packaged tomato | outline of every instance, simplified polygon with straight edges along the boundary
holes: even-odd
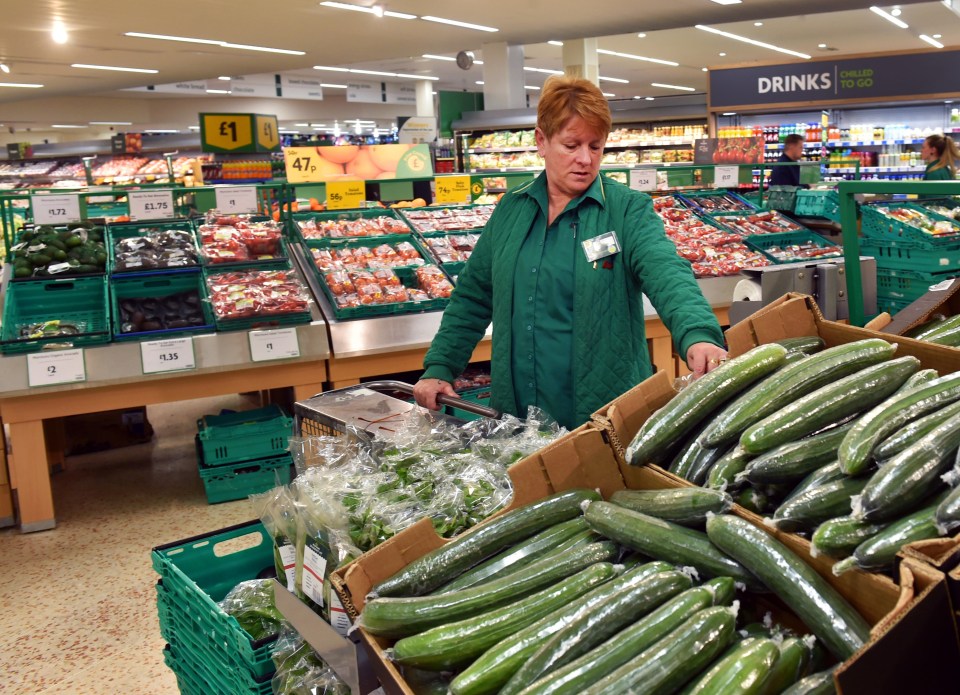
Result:
[[[355,308],[359,307],[361,304],[358,295],[354,294],[348,294],[335,297],[336,308],[340,309]]]
[[[409,301],[409,296],[406,288],[401,285],[400,286],[392,285],[382,286],[383,292],[383,299],[384,303],[400,303]]]
[[[428,301],[430,298],[428,294],[424,291],[420,289],[415,288],[407,289],[407,293],[409,301],[416,302],[421,302]]]
[[[359,292],[359,288],[366,285],[379,285],[379,284],[373,274],[368,271],[362,270],[360,271],[351,271],[349,274],[350,279]]]
[[[357,294],[362,305],[377,304],[382,303],[384,299],[383,289],[376,283],[369,284],[357,285]]]
[[[422,257],[415,247],[409,242],[404,241],[397,244],[396,249],[397,254],[404,259],[409,260],[422,260]]]
[[[400,279],[392,269],[378,269],[373,271],[373,275],[381,286],[381,287],[392,286],[402,286]]]
[[[335,296],[351,294],[355,293],[355,288],[350,278],[349,274],[345,271],[335,271],[325,275],[324,279],[328,287]]]

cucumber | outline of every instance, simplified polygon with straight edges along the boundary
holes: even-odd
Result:
[[[960,414],[938,425],[939,426],[892,459],[870,478],[854,508],[854,516],[870,521],[889,521],[916,509],[932,494],[946,486],[940,476],[954,463],[960,442]]]
[[[714,447],[735,442],[748,427],[807,394],[869,366],[892,359],[896,347],[883,339],[867,339],[833,347],[806,359],[786,366],[769,376],[735,400],[714,419],[700,437],[705,447]]]
[[[584,515],[591,527],[603,536],[632,549],[661,560],[680,566],[691,566],[707,577],[729,576],[750,586],[763,589],[761,584],[742,566],[717,550],[704,533],[606,502],[593,502],[587,506]]]
[[[870,461],[873,450],[882,440],[909,422],[952,403],[960,399],[960,374],[950,374],[898,394],[881,403],[858,419],[841,444],[838,455],[842,470],[849,475],[855,475],[863,471]]]
[[[410,668],[403,668],[402,673],[403,679],[412,691],[413,695],[446,695],[449,691],[450,675]]]
[[[673,632],[700,611],[715,605],[725,605],[720,597],[709,586],[714,580],[702,586],[690,589],[680,594],[586,654],[540,679],[522,691],[522,695],[580,695],[591,685]]]
[[[840,559],[847,557],[862,543],[876,535],[884,529],[887,525],[864,521],[850,516],[844,516],[824,521],[816,530],[811,538],[812,552],[821,553],[833,558]]]
[[[836,460],[839,445],[854,424],[850,424],[830,429],[803,439],[785,444],[769,451],[752,460],[747,466],[743,474],[743,479],[756,485],[797,482],[810,473],[826,464]]]
[[[788,350],[788,354],[797,352],[809,355],[819,352],[824,349],[825,344],[822,338],[818,336],[803,336],[805,337],[788,338],[774,341]]]
[[[377,598],[367,603],[361,614],[360,623],[371,634],[393,637],[405,637],[453,621],[465,619],[515,601],[574,574],[595,563],[615,560],[619,551],[614,543],[602,542],[545,556],[533,564],[486,584],[438,595],[402,598]]]
[[[421,633],[401,639],[394,644],[393,660],[404,666],[433,671],[447,671],[465,667],[494,644],[560,608],[614,577],[617,572],[611,563],[597,563],[562,581],[513,603],[468,619],[447,623]]]
[[[444,593],[465,588],[486,582],[505,572],[513,571],[529,564],[548,552],[552,551],[571,538],[588,531],[589,528],[582,516],[555,525],[502,552],[462,574],[457,578],[431,593]]]
[[[763,515],[776,510],[776,505],[763,491],[750,487],[743,490],[736,495],[734,499],[736,504],[756,514]]]
[[[707,521],[708,536],[713,543],[748,568],[791,608],[838,659],[847,659],[868,640],[870,627],[860,614],[827,582],[808,565],[778,540],[746,521],[729,515],[716,515]]]
[[[668,573],[661,573],[648,578],[643,584],[622,590],[594,610],[580,614],[543,643],[499,691],[500,695],[515,695],[537,680],[587,653],[668,599],[691,586],[689,577],[679,572],[673,571]],[[664,591],[664,583],[667,579],[669,592]]]
[[[700,485],[705,482],[710,469],[716,461],[720,459],[727,447],[709,448],[703,446],[698,438],[693,438],[669,467],[670,472],[696,485]]]
[[[735,609],[724,607],[712,607],[700,611],[675,631],[644,651],[585,690],[585,695],[652,695],[662,693],[670,693],[681,687],[707,666],[733,642],[735,630]]]
[[[763,695],[778,695],[784,690],[799,680],[805,672],[811,660],[811,651],[803,639],[790,637],[783,640],[779,647],[779,657],[765,679],[759,692]]]
[[[650,591],[647,597],[658,605],[678,592],[672,590],[676,583],[672,566],[658,562],[652,562],[625,573],[620,577],[594,590],[577,600],[556,610],[543,618],[503,639],[489,648],[453,680],[450,687],[453,695],[484,695],[498,692],[502,687],[543,642],[578,616],[595,610],[620,592],[643,583]],[[650,584],[645,581],[656,575],[667,575]],[[663,590],[664,594],[660,600],[654,598],[659,594],[653,585]]]
[[[904,336],[918,340],[922,340],[927,336],[937,332],[947,319],[943,315],[932,319],[906,332]]]
[[[893,565],[897,554],[903,546],[916,541],[936,538],[941,535],[936,523],[936,509],[943,500],[943,496],[939,496],[934,502],[915,512],[889,525],[883,530],[859,545],[849,557],[835,564],[832,570],[834,574],[839,575],[846,571],[855,567],[869,571],[873,571],[885,569]]]
[[[592,490],[571,490],[550,496],[494,518],[459,536],[439,549],[432,551],[412,562],[399,572],[374,587],[373,594],[380,597],[397,596],[417,596],[429,593],[495,553],[546,528],[581,515],[581,502],[600,499],[600,494]]]
[[[950,532],[960,524],[960,487],[956,487],[947,495],[937,508],[935,515],[935,521],[939,530],[943,534]]]
[[[897,393],[903,392],[927,384],[941,377],[935,369],[921,369],[906,381]]]
[[[920,361],[909,356],[892,360],[863,369],[808,394],[749,427],[742,435],[740,441],[741,446],[749,452],[759,454],[800,438],[852,414],[871,408],[884,400],[895,391],[914,373],[919,369]]]
[[[760,693],[765,681],[779,657],[780,651],[776,643],[772,639],[751,637],[740,641],[732,647],[708,670],[683,691],[683,695],[754,695]]]
[[[729,510],[733,503],[731,496],[721,491],[695,487],[652,490],[625,490],[613,492],[609,501],[622,507],[685,526],[700,526],[705,522],[708,513],[719,513]]]
[[[713,605],[731,605],[736,595],[737,587],[737,582],[731,577],[724,576],[711,579],[701,584],[702,587],[706,588],[712,592],[714,596]]]
[[[881,462],[887,461],[917,441],[941,423],[955,415],[960,414],[960,401],[949,405],[937,411],[924,416],[907,424],[896,432],[890,435],[878,444],[873,453],[875,459]]]
[[[764,345],[753,349],[741,356],[725,362],[680,392],[645,422],[627,449],[626,458],[633,465],[642,465],[648,462],[664,463],[669,451],[696,429],[711,413],[751,384],[777,368],[783,363],[787,350],[780,345]]]
[[[837,667],[831,669],[807,676],[784,691],[782,695],[828,695],[836,693],[833,674]]]
[[[741,485],[736,479],[737,475],[745,470],[748,464],[754,457],[743,449],[738,444],[733,447],[718,460],[709,471],[707,483],[708,488],[721,490],[736,489]]]
[[[957,347],[960,343],[960,325],[954,324],[949,328],[940,327],[935,333],[924,339],[930,343],[951,347]]]
[[[784,503],[788,502],[796,496],[811,488],[846,477],[840,469],[839,462],[835,461],[812,472],[797,485],[791,493],[785,498]]]
[[[845,478],[831,482],[806,490],[779,507],[773,517],[773,522],[777,528],[788,532],[809,531],[826,521],[851,514],[851,498],[861,493],[869,482],[869,478]]]

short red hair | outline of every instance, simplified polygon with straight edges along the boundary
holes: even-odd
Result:
[[[578,116],[605,139],[613,126],[609,104],[599,88],[588,80],[576,77],[554,75],[547,79],[540,94],[537,116],[537,125],[546,137],[550,138],[562,129],[571,118]]]

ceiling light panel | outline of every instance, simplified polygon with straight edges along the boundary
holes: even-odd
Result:
[[[31,89],[42,88],[45,86],[43,84],[29,83],[20,83],[4,82],[0,82],[0,87],[21,88],[29,88]]]
[[[383,10],[381,6],[368,7],[339,2],[325,1],[318,3],[322,6],[331,8],[361,12],[381,17],[388,17],[402,19],[416,19],[417,15]]]
[[[805,59],[811,59],[810,55],[795,51],[740,35],[728,32],[704,25],[699,24],[694,26],[700,30],[704,31],[745,43],[782,53]]]
[[[660,88],[691,92],[695,92],[697,90],[695,88],[684,86],[667,84],[663,83],[651,83],[651,86]]]
[[[157,74],[159,70],[116,66],[111,66],[87,64],[70,64],[72,68],[110,71],[129,72],[138,73]]]
[[[674,67],[678,67],[679,63],[672,61],[642,56],[638,55],[603,49],[597,49],[597,53],[635,60],[650,62]]]
[[[870,11],[892,23],[900,28],[905,29],[909,28],[909,25],[895,16],[876,6],[870,6]]]
[[[453,26],[487,32],[499,32],[497,28],[450,19],[427,15],[428,16],[422,16],[421,19],[432,22],[445,24]]]
[[[936,48],[940,49],[944,48],[944,44],[931,37],[924,34],[920,34],[919,37],[922,40]]]
[[[218,40],[202,39],[187,37],[136,32],[127,32],[123,35],[130,37],[179,42],[194,43],[206,45],[212,45],[227,48],[260,52],[266,52],[290,55],[306,55],[305,51],[265,47],[252,45],[232,43]]]

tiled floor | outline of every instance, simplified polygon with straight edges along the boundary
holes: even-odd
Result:
[[[196,468],[193,440],[198,416],[228,407],[239,409],[258,407],[254,401],[237,396],[150,407],[147,414],[156,431],[152,443],[68,459],[67,470],[54,476],[53,483],[58,525],[54,530],[24,535],[13,529],[0,532],[0,693],[40,695],[134,694],[141,695],[170,695],[179,692],[172,672],[164,666],[155,603],[155,575],[150,564],[150,548],[253,518],[247,500],[208,506]]]

